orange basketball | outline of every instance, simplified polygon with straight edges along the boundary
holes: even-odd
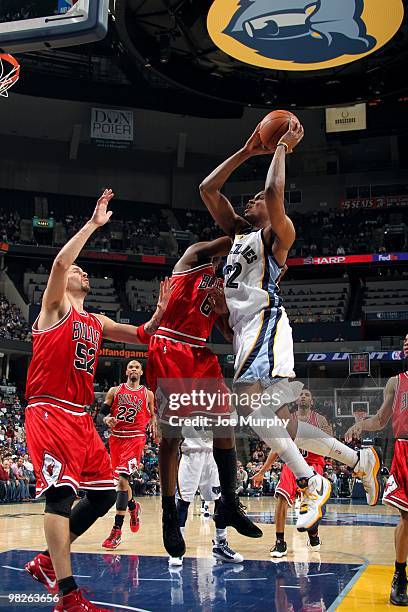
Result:
[[[274,150],[282,136],[288,131],[290,119],[300,122],[299,120],[294,114],[289,111],[283,110],[275,110],[265,116],[260,125],[260,137],[262,144],[270,150]]]

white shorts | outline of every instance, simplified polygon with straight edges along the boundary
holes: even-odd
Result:
[[[251,384],[260,381],[264,388],[268,387],[280,378],[291,378],[295,377],[294,366],[294,353],[292,331],[286,312],[283,307],[263,311],[249,319],[244,319],[234,327],[234,351],[236,356],[234,367],[235,372],[234,383],[242,383]]]
[[[212,452],[192,452],[187,454],[182,454],[179,464],[176,497],[190,503],[193,502],[196,493],[199,487],[202,498],[206,501],[214,501],[220,498],[220,485],[218,471]]]

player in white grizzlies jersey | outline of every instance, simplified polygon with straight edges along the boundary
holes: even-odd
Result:
[[[304,495],[304,501],[297,523],[298,530],[303,531],[312,529],[321,520],[331,489],[330,482],[308,466],[297,447],[325,456],[329,456],[353,468],[355,475],[361,477],[370,506],[377,503],[379,491],[378,475],[381,462],[375,449],[366,449],[356,452],[308,423],[290,420],[288,403],[296,400],[302,387],[300,383],[289,381],[295,376],[292,333],[286,313],[280,302],[278,282],[284,268],[288,253],[295,240],[295,230],[292,222],[286,214],[284,202],[285,178],[285,155],[293,150],[303,137],[303,127],[294,120],[277,146],[266,179],[265,189],[248,202],[243,217],[239,216],[221,190],[233,171],[252,156],[274,152],[265,150],[261,142],[258,127],[243,147],[214,170],[200,185],[201,196],[214,219],[233,241],[225,269],[225,297],[230,313],[230,324],[234,332],[235,366],[234,389],[240,396],[239,410],[249,413],[258,407],[252,428],[281,458],[293,472]],[[253,403],[248,407],[248,397],[258,398],[271,398],[260,408]],[[275,413],[282,422],[272,427],[262,424]],[[288,419],[286,431],[282,419]]]
[[[181,457],[179,462],[176,494],[178,519],[183,538],[187,521],[189,506],[194,500],[198,487],[204,502],[214,501],[216,511],[221,492],[218,468],[213,456],[213,434],[211,430],[197,429],[191,426],[183,426],[182,431],[183,441],[181,445]],[[227,539],[227,529],[217,524],[217,517],[216,512],[214,516],[215,526],[215,534],[213,542],[212,554],[216,558],[229,563],[241,563],[243,559],[242,555],[234,551],[229,547]],[[169,557],[169,565],[173,566],[182,565],[183,557]]]

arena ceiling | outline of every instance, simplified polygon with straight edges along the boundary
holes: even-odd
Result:
[[[264,22],[253,15],[254,5],[280,5],[283,0],[159,0],[117,0],[111,2],[111,23],[108,37],[101,43],[60,51],[24,54],[27,79],[22,78],[18,89],[23,93],[34,93],[39,83],[44,95],[98,101],[102,103],[146,107],[165,111],[204,116],[239,116],[244,106],[264,107],[305,108],[335,105],[391,96],[395,98],[407,95],[408,26],[405,18],[400,28],[397,13],[385,34],[374,30],[380,27],[381,20],[368,24],[359,25],[360,31],[356,33],[356,23],[337,25],[337,29],[354,31],[353,45],[348,52],[350,64],[341,62],[344,52],[338,35],[330,34],[330,40],[336,40],[337,51],[321,48],[319,61],[305,48],[295,62],[285,61],[286,46],[273,53],[279,60],[258,61],[259,53],[252,48],[249,60],[242,52],[243,30],[247,45],[253,45],[253,29],[262,26],[269,33],[275,21]],[[226,6],[252,9],[252,18],[245,22],[237,36],[241,40],[230,44],[222,32],[214,32],[220,16],[216,14],[209,32],[207,18],[210,10],[216,10],[220,6],[223,12]],[[402,11],[402,0],[387,0],[388,10],[393,2]],[[345,0],[343,5],[362,5],[363,0]],[[323,6],[326,0],[309,0],[306,4]],[[364,0],[364,6],[373,5],[380,0]],[[290,5],[305,4],[304,0],[290,0]],[[314,32],[314,37],[320,45],[323,35]],[[308,62],[301,60],[303,56],[309,58]],[[266,65],[253,65],[254,61]]]

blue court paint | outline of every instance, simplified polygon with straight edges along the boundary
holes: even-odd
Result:
[[[326,526],[370,526],[395,527],[399,522],[399,515],[374,514],[366,514],[350,512],[347,513],[339,512],[330,508],[319,524]],[[255,523],[263,523],[274,524],[274,512],[261,512],[259,513],[248,513],[248,515]],[[296,517],[294,511],[292,510],[288,511],[287,524],[296,525]]]
[[[170,570],[166,558],[130,555],[73,553],[73,570],[76,575],[91,575],[90,579],[79,580],[80,586],[91,587],[93,594],[89,598],[110,610],[137,610],[153,612],[167,611],[174,608],[182,612],[199,610],[212,611],[242,610],[253,612],[266,609],[270,612],[300,612],[307,604],[311,607],[318,602],[324,602],[326,609],[332,605],[354,577],[361,565],[357,563],[345,564],[276,562],[266,561],[245,561],[241,564],[222,564],[211,558],[185,558],[183,567]],[[45,594],[45,589],[24,573],[9,568],[20,568],[35,555],[32,551],[14,550],[0,554],[1,583],[0,590],[0,610],[33,610],[37,612],[52,611],[52,605],[41,603],[13,603],[8,600],[9,594]]]

